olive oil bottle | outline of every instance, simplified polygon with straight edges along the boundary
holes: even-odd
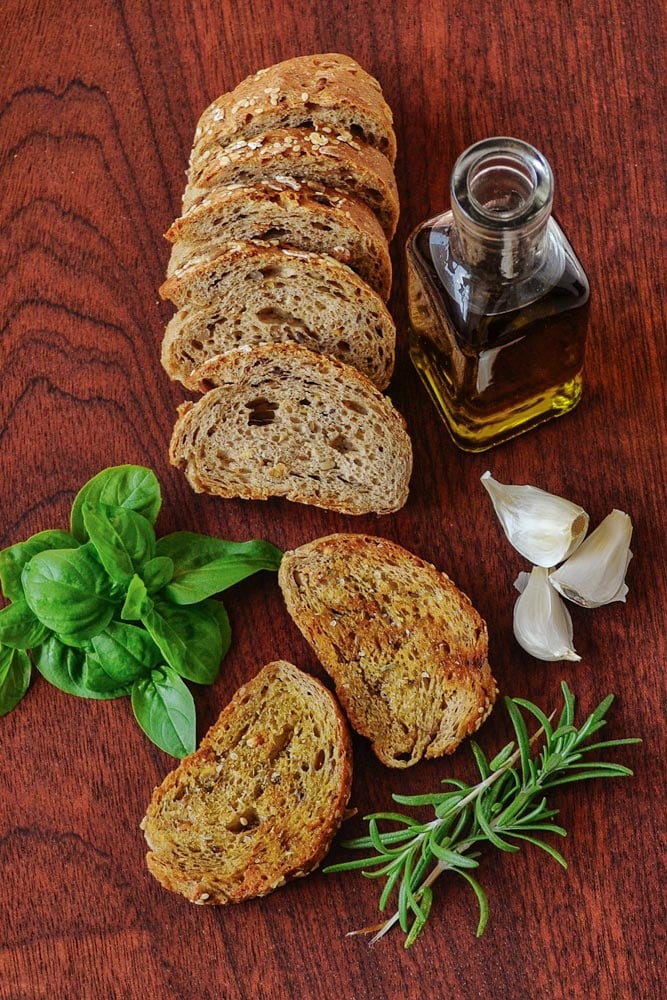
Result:
[[[457,160],[451,179],[451,209],[423,223],[412,233],[406,245],[411,358],[458,447],[480,452],[575,407],[581,396],[589,294],[588,280],[569,242],[551,214],[554,182],[548,161],[529,144],[500,136],[473,145]]]

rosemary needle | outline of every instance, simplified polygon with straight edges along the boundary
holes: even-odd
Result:
[[[453,779],[443,780],[446,790],[430,794],[410,796],[393,795],[394,803],[414,809],[431,806],[435,816],[425,823],[403,812],[382,812],[367,816],[368,835],[345,842],[343,847],[372,853],[325,868],[328,873],[358,869],[368,878],[386,878],[378,906],[383,914],[391,898],[395,898],[395,912],[381,923],[349,933],[373,933],[372,944],[398,924],[405,936],[405,948],[412,946],[428,921],[433,895],[432,886],[445,870],[463,877],[473,889],[479,906],[478,937],[484,932],[488,917],[488,899],[471,870],[478,868],[481,849],[489,845],[506,852],[519,851],[522,842],[538,846],[566,869],[566,860],[543,836],[547,833],[565,837],[567,831],[553,821],[558,811],[547,803],[547,792],[557,787],[588,779],[630,776],[633,771],[620,764],[588,759],[589,753],[642,741],[632,738],[591,742],[591,738],[606,724],[606,716],[614,697],[609,694],[578,728],[575,724],[575,697],[562,681],[563,707],[554,726],[555,712],[548,718],[537,705],[521,698],[504,699],[516,736],[489,762],[478,744],[470,742],[481,779],[475,786]],[[522,709],[540,725],[530,737]],[[390,824],[390,829],[381,829],[379,824]],[[542,744],[538,752],[533,751],[538,742]]]

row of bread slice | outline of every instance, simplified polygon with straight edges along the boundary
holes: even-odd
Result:
[[[258,499],[279,496],[348,513],[391,512],[406,503],[413,454],[404,422],[382,392],[391,380],[395,354],[395,326],[385,304],[392,283],[388,239],[395,229],[399,206],[392,166],[396,148],[390,113],[378,83],[346,55],[301,56],[255,74],[208,108],[197,127],[184,199],[185,214],[168,230],[174,245],[162,294],[178,307],[162,339],[162,363],[167,372],[191,390],[207,392],[199,402],[183,404],[171,443],[171,461],[184,467],[194,489],[227,497]]]
[[[183,201],[183,214],[166,233],[174,244],[161,294],[174,302],[178,310],[166,330],[161,359],[168,374],[193,389],[193,371],[203,360],[235,347],[258,343],[294,341],[358,367],[382,390],[387,386],[394,364],[395,326],[385,304],[392,284],[388,242],[398,219],[398,198],[393,168],[395,142],[390,113],[378,83],[347,55],[298,56],[249,77],[206,109],[197,127]]]
[[[230,903],[265,894],[316,867],[327,852],[346,811],[352,784],[352,744],[347,723],[368,739],[381,762],[393,767],[408,767],[421,759],[450,753],[487,718],[498,692],[487,660],[487,627],[469,600],[443,572],[392,542],[375,536],[340,534],[321,537],[284,555],[278,576],[288,612],[335,684],[335,695],[312,676],[283,659],[268,664],[238,690],[193,755],[185,759],[155,790],[142,825],[149,847],[147,865],[161,884],[197,903]]]

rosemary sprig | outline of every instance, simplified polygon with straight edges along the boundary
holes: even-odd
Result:
[[[398,923],[405,936],[405,948],[411,947],[427,922],[433,897],[432,885],[443,872],[450,871],[464,878],[475,893],[479,908],[478,937],[484,932],[488,917],[488,903],[484,890],[471,872],[478,867],[481,848],[490,845],[505,852],[518,851],[522,843],[537,845],[566,869],[566,860],[542,835],[566,836],[566,829],[552,821],[559,811],[548,804],[546,793],[557,787],[588,779],[630,776],[633,772],[623,765],[587,758],[591,752],[641,742],[633,738],[591,742],[591,738],[603,727],[614,696],[609,694],[578,728],[575,724],[575,697],[562,681],[563,709],[554,727],[555,712],[548,718],[535,703],[519,698],[504,699],[517,738],[508,744],[489,762],[476,742],[470,744],[482,779],[474,786],[455,779],[444,779],[445,791],[412,796],[392,795],[397,804],[411,808],[432,807],[435,817],[426,823],[401,812],[380,812],[366,817],[369,834],[343,843],[344,848],[371,851],[367,856],[326,867],[328,873],[358,869],[368,878],[386,878],[378,906],[382,914],[393,896],[396,901],[393,915],[379,924],[349,933],[374,933],[371,943],[376,942]],[[538,722],[539,727],[531,738],[521,708]],[[390,823],[390,829],[380,830],[380,823]],[[533,748],[540,740],[542,745],[537,753]]]

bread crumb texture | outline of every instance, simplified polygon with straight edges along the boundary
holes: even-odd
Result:
[[[488,638],[486,624],[471,603],[446,574],[396,544],[379,537],[341,533],[319,539],[285,554],[279,572],[279,582],[289,613],[336,684],[336,694],[352,726],[371,741],[374,752],[389,767],[409,767],[421,759],[452,753],[465,737],[475,732],[490,714],[498,691],[488,661]]]
[[[163,886],[198,904],[228,904],[267,894],[290,879],[307,874],[321,862],[345,814],[352,781],[352,757],[348,728],[336,701],[321,683],[284,660],[267,664],[250,682],[240,688],[202,741],[198,750],[179,764],[155,790],[142,825],[149,848],[147,867]]]
[[[162,285],[165,291],[180,307],[165,331],[161,357],[164,370],[190,388],[197,388],[192,372],[210,358],[242,345],[281,342],[299,343],[313,351],[334,356],[360,370],[381,390],[388,385],[394,368],[396,326],[380,297],[344,264],[327,255],[297,251],[265,244],[242,243],[227,246],[222,253],[194,261]]]
[[[191,407],[181,408],[171,441],[170,456],[173,464],[184,467],[186,476],[195,491],[248,499],[283,498],[352,514],[387,513],[399,509],[407,500],[412,464],[412,447],[402,416],[365,376],[354,368],[294,344],[273,344],[236,349],[204,364],[197,370],[201,390],[209,390]]]
[[[386,301],[391,287],[391,262],[384,234],[375,216],[365,204],[358,199],[318,185],[302,185],[295,180],[291,183],[265,181],[250,186],[230,185],[217,188],[197,206],[173,223],[166,235],[173,246],[168,268],[168,277],[180,277],[184,269],[203,255],[211,256],[232,242],[255,240],[295,249],[329,254],[348,265]]]

